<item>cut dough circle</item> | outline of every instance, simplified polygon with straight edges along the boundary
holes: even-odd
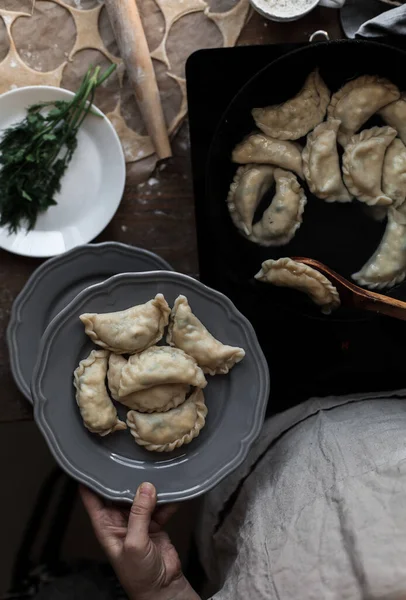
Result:
[[[263,262],[261,270],[254,277],[260,281],[278,286],[292,288],[305,293],[310,297],[313,302],[319,306],[324,314],[329,314],[340,306],[340,298],[337,290],[327,278],[323,274],[307,265],[293,260],[290,258],[286,257],[275,260],[270,259]]]
[[[178,407],[164,413],[143,414],[136,411],[129,411],[127,415],[127,424],[136,443],[149,451],[164,452],[169,452],[191,442],[194,438],[198,436],[205,423],[207,411],[202,390],[197,388],[185,403]]]

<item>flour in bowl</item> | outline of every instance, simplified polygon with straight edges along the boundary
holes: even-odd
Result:
[[[287,18],[296,16],[306,12],[313,6],[316,4],[316,0],[266,0],[263,3],[267,10],[275,16],[283,18]]]

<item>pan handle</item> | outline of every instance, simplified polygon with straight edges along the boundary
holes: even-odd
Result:
[[[310,35],[309,40],[310,43],[314,42],[323,41],[330,41],[330,37],[327,31],[321,30],[317,30]]]

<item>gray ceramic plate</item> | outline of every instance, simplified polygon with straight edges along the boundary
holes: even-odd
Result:
[[[30,384],[32,373],[37,357],[41,336],[52,319],[62,308],[66,307],[77,294],[87,287],[105,280],[113,275],[125,272],[138,272],[162,269],[171,271],[171,266],[158,256],[148,251],[116,242],[109,242],[80,246],[60,256],[51,259],[41,265],[32,275],[14,302],[7,332],[7,336],[12,374],[19,389],[31,403]]]
[[[228,298],[185,275],[171,272],[157,271],[148,273],[117,275],[102,283],[86,289],[55,317],[43,335],[32,380],[35,419],[57,461],[68,473],[108,499],[131,501],[138,485],[143,481],[150,481],[157,486],[159,502],[186,500],[206,492],[237,467],[243,460],[261,428],[269,393],[269,376],[267,364],[251,324],[239,312]],[[103,312],[121,310],[149,300],[159,292],[163,293],[171,306],[179,294],[186,295],[195,313],[215,336],[225,343],[243,347],[247,355],[228,375],[211,377],[204,393],[209,411],[206,425],[199,436],[188,445],[166,455],[148,452],[134,443],[128,430],[102,438],[87,431],[82,424],[74,393],[73,372],[80,360],[86,357],[94,346],[85,334],[78,316],[84,312]],[[125,416],[125,406],[119,409],[120,417]]]

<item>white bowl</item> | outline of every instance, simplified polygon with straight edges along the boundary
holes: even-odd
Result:
[[[273,21],[280,22],[289,22],[297,20],[303,17],[309,13],[319,4],[320,0],[315,0],[307,7],[303,10],[300,10],[296,13],[285,17],[280,14],[274,14],[271,9],[269,4],[268,4],[267,0],[250,0],[251,4],[256,11],[266,18]],[[296,3],[295,0],[289,0],[294,8]]]
[[[57,205],[51,207],[38,218],[35,228],[28,232],[22,228],[17,234],[9,234],[7,228],[0,228],[0,247],[17,254],[34,257],[51,257],[65,252],[77,246],[90,242],[105,228],[114,215],[120,203],[124,189],[126,172],[124,156],[120,140],[112,124],[102,112],[95,108],[99,116],[88,114],[78,133],[78,145],[62,181],[61,191],[55,197]],[[0,131],[25,118],[27,108],[33,104],[46,101],[69,100],[75,95],[70,91],[50,86],[31,86],[12,90],[0,96]]]

